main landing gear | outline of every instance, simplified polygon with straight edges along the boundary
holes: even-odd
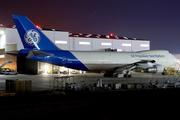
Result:
[[[119,76],[113,73],[106,73],[105,72],[104,77],[117,77]]]
[[[125,78],[131,78],[133,76],[131,74],[127,74],[127,73],[122,76]]]
[[[104,77],[114,77],[117,78],[119,76],[119,74],[116,73],[106,73],[104,74]],[[131,78],[132,76],[129,72],[126,73],[123,75],[124,78]],[[120,75],[121,75],[121,74]]]
[[[125,71],[127,72],[122,76],[125,78],[131,78],[132,77],[131,72],[132,71],[127,70],[129,71]]]

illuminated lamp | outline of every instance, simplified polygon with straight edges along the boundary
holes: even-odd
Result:
[[[0,34],[3,35],[4,33],[4,31],[0,31]]]
[[[50,68],[46,65],[44,67],[44,69],[48,70],[46,69]]]
[[[36,25],[36,28],[39,28],[39,25]]]
[[[113,37],[114,36],[111,32],[110,36]]]

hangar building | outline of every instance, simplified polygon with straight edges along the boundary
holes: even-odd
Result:
[[[72,33],[65,31],[60,31],[52,29],[43,29],[39,28],[45,35],[61,49],[65,50],[78,51],[105,51],[124,52],[148,50],[150,49],[150,41],[137,39],[135,38],[130,38],[117,36],[112,34],[108,35],[90,34]],[[40,73],[55,73],[66,72],[66,71],[70,72],[74,72],[76,70],[70,70],[66,68],[49,64],[32,60],[17,57],[5,54],[5,52],[16,52],[24,48],[19,36],[17,29],[13,26],[8,26],[0,25],[0,65],[6,61],[12,61],[12,63],[10,63],[4,66],[5,68],[9,68],[16,71],[20,73],[35,73],[33,74]]]

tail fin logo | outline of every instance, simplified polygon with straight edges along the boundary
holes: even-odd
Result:
[[[40,35],[37,30],[33,29],[31,29],[25,33],[24,38],[26,43],[31,46],[35,46],[39,43],[41,38]]]

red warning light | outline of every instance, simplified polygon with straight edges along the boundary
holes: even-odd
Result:
[[[36,25],[36,28],[39,28],[39,25]]]
[[[113,37],[114,36],[111,32],[110,36]]]

